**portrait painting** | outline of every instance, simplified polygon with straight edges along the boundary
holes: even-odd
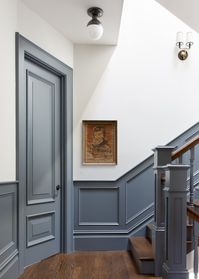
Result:
[[[83,164],[97,164],[113,165],[117,164],[117,121],[92,121],[84,120],[83,123]]]

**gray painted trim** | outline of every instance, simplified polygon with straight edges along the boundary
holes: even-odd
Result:
[[[126,225],[127,225],[133,221],[137,219],[136,218],[140,217],[144,214],[149,211],[149,214],[151,211],[151,214],[153,217],[154,203],[151,203],[151,204],[147,206],[137,213],[130,218],[126,218]],[[127,208],[126,209],[127,211]]]
[[[153,217],[153,214],[148,214],[150,215],[144,216],[146,217],[135,225],[135,226],[128,229],[123,229],[105,230],[74,230],[74,236],[81,235],[117,235],[125,235],[128,237],[132,236],[131,235],[136,233],[144,227],[148,222],[152,221]]]
[[[0,278],[3,279],[12,279],[10,278],[14,279],[18,277],[19,272],[18,268],[19,264],[19,261],[18,256],[13,257],[15,258],[10,259],[10,262],[6,264],[4,268],[0,273]]]
[[[0,182],[0,185],[6,185],[17,184],[20,182],[16,180],[17,181],[10,181]]]
[[[8,259],[7,257],[6,259],[0,266],[0,272],[2,272],[5,267],[18,255],[18,250],[16,249],[9,255]]]
[[[3,279],[9,279],[11,278],[15,279],[18,275],[18,253],[19,255],[18,246],[18,234],[17,232],[17,237],[15,245],[16,249],[12,251],[8,257],[0,264],[0,278]],[[17,208],[17,217],[15,226],[17,227],[13,229],[18,231],[18,195],[18,181],[6,181],[4,182],[0,182],[0,186],[15,185],[16,187],[16,201],[15,201]],[[6,247],[8,249],[14,244],[13,241]],[[9,191],[5,194],[10,193],[15,193]],[[12,273],[12,277],[11,276]]]
[[[91,188],[83,186],[78,188],[78,206],[79,210],[78,217],[79,215],[78,222],[78,226],[119,226],[119,192],[120,188],[118,186],[112,187],[111,186],[105,187],[98,187],[96,186]],[[118,222],[81,222],[80,219],[80,204],[81,202],[80,197],[80,193],[82,189],[100,189],[108,190],[107,189],[117,190],[117,218]]]
[[[199,130],[196,131],[189,136],[185,141],[186,142],[190,141],[190,140],[199,135]]]
[[[27,235],[26,240],[26,246],[29,247],[34,246],[41,243],[54,239],[55,239],[55,211],[46,211],[48,212],[43,212],[43,213],[27,215],[26,218],[26,229]],[[28,228],[29,222],[30,220],[35,218],[36,217],[40,217],[42,216],[52,216],[52,220],[54,223],[52,227],[52,231],[50,235],[43,237],[40,238],[36,240],[29,240],[29,236],[28,234],[29,230]]]
[[[102,250],[129,250],[129,248],[128,237],[118,236],[120,235],[114,236],[113,235],[109,237],[105,236],[91,236],[75,237],[75,250],[81,251],[85,251]]]
[[[140,226],[138,229],[131,232],[126,231],[124,232],[120,230],[116,231],[104,232],[104,231],[100,233],[94,232],[89,233],[88,231],[79,233],[79,231],[78,230],[78,234],[74,234],[75,246],[75,250],[130,250],[129,243],[129,238],[132,233],[135,235],[141,235],[145,234],[145,228],[146,224],[147,224],[153,220],[150,218],[146,220],[146,221],[142,226],[142,231]]]
[[[19,181],[19,227],[20,231],[19,236],[19,250],[20,272],[22,272],[24,268],[24,263],[23,252],[25,248],[24,238],[25,226],[25,222],[23,219],[25,215],[23,206],[26,202],[23,193],[23,189],[25,186],[25,179],[24,169],[26,169],[26,163],[23,159],[23,149],[24,139],[26,138],[23,118],[20,111],[23,110],[24,106],[23,100],[21,100],[20,94],[24,89],[23,71],[25,58],[45,68],[59,76],[61,80],[61,89],[62,93],[61,100],[61,145],[62,153],[61,157],[62,165],[62,185],[64,186],[62,192],[62,224],[63,224],[61,237],[62,241],[63,252],[69,252],[74,250],[73,237],[73,204],[74,206],[73,197],[72,162],[72,114],[73,116],[72,107],[73,76],[72,69],[63,63],[22,36],[18,33],[16,33],[16,92],[17,96],[16,101],[16,128],[17,132],[16,139],[16,166],[17,164],[16,176]]]

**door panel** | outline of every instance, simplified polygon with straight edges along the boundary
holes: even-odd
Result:
[[[27,70],[27,86],[28,90],[27,95],[27,110],[28,126],[27,128],[28,132],[27,147],[27,177],[28,181],[27,185],[28,195],[28,203],[37,203],[49,201],[53,201],[55,194],[55,166],[53,163],[55,160],[55,98],[55,88],[54,84],[47,81]]]
[[[25,263],[26,266],[59,252],[60,248],[60,194],[56,187],[60,182],[61,173],[60,172],[60,81],[59,77],[27,60],[25,66],[24,73],[26,77],[26,159],[27,163],[26,176],[26,207],[25,211],[26,225],[26,240]]]

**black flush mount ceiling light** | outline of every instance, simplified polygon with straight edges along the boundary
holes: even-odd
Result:
[[[98,40],[102,37],[103,33],[103,27],[101,23],[101,22],[97,19],[103,15],[103,10],[101,8],[97,7],[92,7],[88,9],[87,12],[90,17],[92,17],[92,18],[88,23],[87,25],[89,37],[93,40]]]

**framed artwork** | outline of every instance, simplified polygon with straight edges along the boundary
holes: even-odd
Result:
[[[84,120],[83,123],[83,164],[88,165],[117,165],[117,121],[98,121],[100,120],[92,121]]]

